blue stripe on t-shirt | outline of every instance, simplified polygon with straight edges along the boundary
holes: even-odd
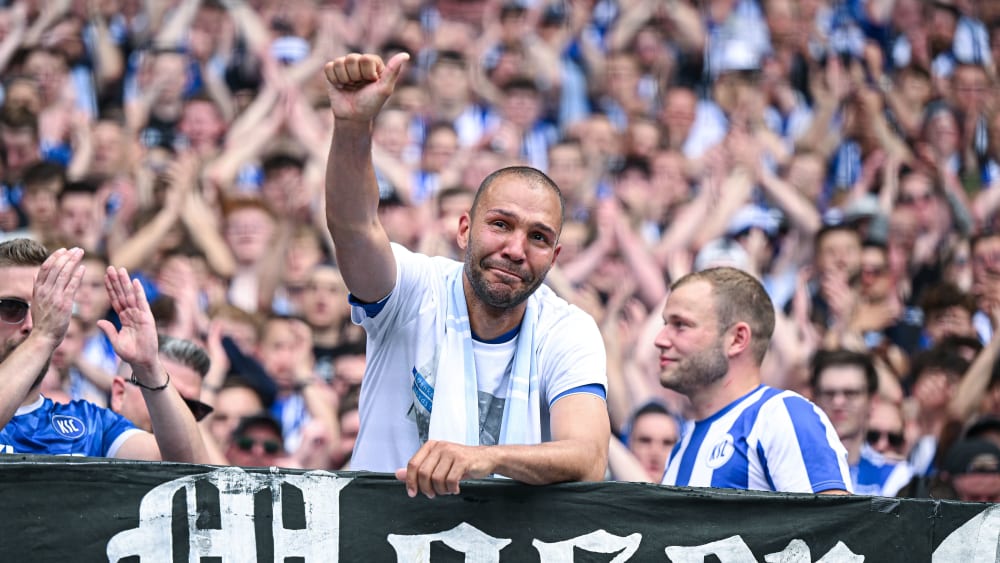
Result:
[[[578,386],[562,392],[549,402],[549,407],[550,407],[561,398],[572,394],[585,393],[594,395],[606,401],[606,391],[603,385],[595,383]]]
[[[831,447],[825,432],[826,428],[812,404],[800,396],[790,396],[784,399],[785,406],[791,418],[807,474],[814,493],[832,489],[845,489],[846,485],[839,470],[840,466],[835,449]]]
[[[472,337],[475,341],[486,344],[499,344],[511,341],[516,337],[520,329],[520,325],[516,325],[513,329],[504,333],[493,339],[486,340],[479,338],[473,331]]]
[[[713,472],[711,486],[721,488],[728,488],[745,489],[749,488],[749,455],[747,438],[755,425],[762,406],[772,397],[780,393],[778,389],[768,388],[755,400],[753,404],[744,409],[734,421],[728,432],[735,440],[734,446],[735,452],[723,467]],[[756,387],[753,392],[757,391],[760,387]]]
[[[383,309],[391,295],[391,293],[379,301],[372,303],[366,303],[357,299],[351,294],[348,295],[349,304],[360,307],[364,310],[367,317],[372,318],[376,317]]]
[[[773,481],[773,479],[768,466],[766,456],[762,444],[758,441],[757,448],[757,455],[760,460],[762,468],[770,490],[775,491],[777,490]]]
[[[894,464],[887,463],[880,465],[875,463],[862,454],[858,464],[849,468],[854,487],[854,493],[861,495],[882,495],[884,486],[890,478],[893,472],[898,467]]]
[[[693,469],[701,446],[711,426],[711,422],[705,421],[695,422],[687,447],[681,459],[676,478],[675,483],[680,486],[687,486],[690,482]]]

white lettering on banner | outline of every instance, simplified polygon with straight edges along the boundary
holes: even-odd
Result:
[[[725,539],[698,546],[670,546],[665,550],[672,563],[703,563],[705,556],[714,555],[723,563],[756,563],[757,560],[740,535],[736,535]],[[799,538],[790,542],[782,552],[765,555],[764,561],[768,563],[812,563],[811,553],[807,545]],[[843,542],[839,542],[816,563],[863,563],[865,556],[854,554]]]
[[[303,558],[307,562],[338,563],[340,547],[340,494],[354,479],[323,471],[292,474],[275,469],[268,473],[250,473],[238,467],[224,467],[211,472],[186,477],[161,484],[147,493],[139,505],[139,527],[117,533],[107,544],[108,561],[115,563],[123,558],[138,556],[143,563],[173,563],[173,506],[175,496],[183,490],[187,511],[188,561],[196,562],[205,557],[221,558],[226,563],[258,560],[254,504],[255,494],[266,490],[270,492],[272,505],[271,526],[273,553],[269,560],[284,561],[288,558]],[[467,563],[499,563],[501,551],[512,543],[511,538],[496,538],[463,521],[448,531],[414,535],[388,534],[386,538],[400,562],[431,563],[431,546],[437,540],[464,556]],[[988,508],[955,530],[934,550],[932,563],[949,563],[953,561],[1000,561],[1000,504]],[[631,560],[638,551],[643,538],[640,532],[621,537],[600,529],[561,541],[549,542],[533,539],[531,544],[538,553],[540,563],[571,563],[578,550],[596,554],[615,554],[612,563],[624,563]],[[695,546],[668,546],[663,550],[671,563],[702,563],[706,556],[713,555],[722,563],[757,563],[753,553],[740,534]],[[198,526],[196,486],[199,482],[215,486],[219,494],[219,529],[203,529]],[[765,563],[813,563],[810,548],[802,539],[793,539],[781,552],[764,555]],[[815,563],[863,563],[866,556],[853,553],[843,542],[839,542]],[[285,529],[284,513],[300,509],[304,515],[304,529]],[[285,506],[289,501],[283,497],[283,486],[297,487],[301,492],[303,500],[299,506]]]
[[[863,563],[866,558],[862,555],[855,554],[842,542],[839,541],[829,552],[815,563]]]
[[[970,520],[949,535],[935,550],[932,555],[932,563],[948,563],[956,561],[984,562],[989,561],[1000,561],[1000,505],[994,505]]]
[[[779,553],[766,554],[763,559],[767,563],[812,563],[811,552],[809,548],[805,542],[799,539],[794,539]]]
[[[495,538],[464,522],[449,530],[433,534],[407,535],[389,534],[387,540],[394,549],[399,563],[430,563],[431,543],[441,541],[450,548],[464,554],[466,563],[499,563],[500,551],[513,540],[505,538]]]
[[[643,534],[635,533],[625,537],[613,535],[602,529],[564,541],[548,543],[535,539],[532,544],[538,552],[541,562],[571,562],[574,558],[574,549],[578,548],[591,553],[597,553],[608,554],[622,551],[612,559],[609,563],[623,563],[629,560],[639,548]]]
[[[238,467],[225,467],[209,473],[191,476],[161,484],[146,494],[140,504],[139,527],[116,534],[107,545],[108,560],[114,563],[125,557],[139,556],[143,563],[173,563],[172,516],[173,498],[178,491],[185,490],[189,536],[189,561],[200,561],[202,557],[220,557],[225,561],[241,562],[257,560],[254,518],[254,494],[266,489],[270,490],[273,509],[272,535],[275,562],[290,557],[304,557],[306,561],[337,562],[339,552],[340,512],[339,507],[340,491],[354,479],[323,471],[313,471],[302,474],[249,473]],[[216,487],[219,493],[220,529],[204,529],[197,526],[195,487],[198,482],[206,482]],[[283,521],[282,484],[297,487],[302,491],[306,527],[300,530],[285,529]]]
[[[756,563],[755,556],[739,535],[702,545],[692,546],[669,546],[664,550],[672,563],[704,563],[705,557],[709,555],[716,555],[721,563]]]

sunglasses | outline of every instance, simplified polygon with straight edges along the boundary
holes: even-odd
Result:
[[[247,436],[235,438],[234,443],[241,451],[250,452],[256,444],[260,444],[268,455],[278,454],[281,449],[281,445],[279,442],[272,440],[259,440],[259,441]]]
[[[196,421],[200,422],[208,415],[214,411],[213,407],[198,400],[182,397],[182,399],[188,407]],[[127,377],[125,381],[131,382]]]
[[[185,398],[181,397],[192,413],[196,421],[200,422],[207,416],[214,411],[213,407],[198,400]]]
[[[902,433],[873,430],[869,430],[866,434],[866,440],[868,443],[873,445],[879,443],[884,438],[888,441],[889,445],[894,448],[899,448],[903,446],[904,442],[904,437]]]
[[[3,323],[15,325],[24,322],[30,307],[29,303],[23,300],[15,298],[4,298],[0,300],[0,319]]]

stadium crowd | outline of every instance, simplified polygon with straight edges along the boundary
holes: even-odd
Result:
[[[326,220],[325,173],[333,123],[323,64],[349,52],[408,53],[411,58],[372,131],[380,219],[392,241],[418,253],[463,259],[456,238],[460,216],[469,210],[480,182],[497,168],[517,164],[535,166],[556,181],[567,202],[561,252],[545,283],[598,322],[607,352],[607,404],[612,426],[609,479],[658,481],[690,415],[687,399],[661,387],[655,339],[670,284],[688,273],[723,264],[749,272],[762,282],[777,310],[774,334],[761,371],[764,384],[808,396],[827,414],[848,453],[854,493],[1000,501],[1000,298],[1000,3],[984,0],[383,0],[15,0],[0,7],[0,229],[3,239],[32,238],[50,249],[82,247],[84,272],[67,332],[54,354],[40,391],[55,402],[83,399],[109,407],[148,431],[149,419],[129,415],[138,395],[99,321],[118,322],[103,280],[108,266],[123,267],[141,282],[161,337],[160,356],[188,365],[201,375],[179,391],[196,417],[213,463],[333,469],[350,468],[365,361],[365,332],[352,321],[346,286],[336,265]]]

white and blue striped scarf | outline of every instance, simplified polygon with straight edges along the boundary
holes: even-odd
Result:
[[[425,380],[430,389],[431,409],[429,439],[449,441],[469,445],[480,445],[478,386],[471,330],[463,285],[464,269],[457,267],[447,280],[449,291],[444,341],[438,355],[437,370]],[[534,337],[538,314],[537,299],[533,296],[528,299],[516,346],[499,438],[499,444],[536,444],[541,442],[540,403],[540,388],[534,344]]]

